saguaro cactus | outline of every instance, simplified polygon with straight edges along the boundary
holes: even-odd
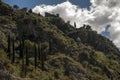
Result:
[[[9,60],[11,56],[11,37],[9,33],[8,37],[8,41],[7,39],[8,44],[7,53],[8,51]]]
[[[52,39],[50,39],[49,44],[49,54],[52,54]]]
[[[76,22],[74,22],[74,26],[76,29]]]
[[[38,44],[38,58],[40,61],[41,57],[41,44]]]
[[[37,66],[37,51],[36,44],[34,44],[35,53],[34,54],[34,58],[35,70]]]
[[[24,38],[23,35],[21,40],[20,38],[20,51],[19,55],[21,59],[23,58],[24,54],[23,55],[24,49]]]
[[[13,41],[12,46],[12,63],[16,62],[15,61],[15,41],[13,36],[13,40],[12,38]]]
[[[42,50],[41,57],[41,67],[43,71],[44,69],[44,54]]]
[[[29,58],[28,51],[28,47],[26,45],[26,64],[28,67],[29,63]]]

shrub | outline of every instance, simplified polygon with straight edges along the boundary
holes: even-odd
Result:
[[[83,51],[79,54],[79,59],[80,61],[89,60],[90,59],[90,55],[88,51],[85,50]]]
[[[101,68],[97,67],[92,67],[92,70],[96,72],[97,73],[101,71]]]

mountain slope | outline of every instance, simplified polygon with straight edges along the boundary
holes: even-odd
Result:
[[[2,12],[0,11],[0,65],[0,75],[1,79],[18,80],[58,80],[56,79],[65,80],[74,80],[78,79],[85,80],[119,80],[120,76],[120,56],[119,58],[120,53],[118,49],[114,45],[112,42],[91,29],[90,26],[84,26],[78,29],[77,29],[73,26],[69,24],[69,20],[67,23],[58,16],[47,13],[48,14],[44,17],[39,14],[35,14],[25,8],[21,9],[15,9],[4,3],[0,1],[0,9]],[[10,43],[11,45],[9,49],[9,47]]]

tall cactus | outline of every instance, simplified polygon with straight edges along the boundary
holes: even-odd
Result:
[[[41,57],[41,67],[43,71],[44,69],[44,54],[42,50]]]
[[[22,75],[25,76],[26,76],[26,69],[25,58],[25,54],[24,56],[25,51],[24,47],[23,44],[24,46],[24,41],[22,41],[21,44],[21,53],[22,65]]]
[[[41,44],[38,44],[38,58],[40,61],[41,57]]]
[[[23,55],[24,49],[24,38],[23,35],[21,40],[20,38],[20,51],[19,55],[21,59],[23,58],[24,54]]]
[[[22,75],[25,76],[26,76],[26,68],[25,70],[26,67],[24,57],[23,55],[22,64]]]
[[[12,38],[13,41],[12,46],[12,63],[16,62],[15,61],[15,41],[13,36],[13,40]]]
[[[22,57],[22,52],[23,54],[22,47],[22,41],[20,39],[20,47],[19,51],[20,49],[19,56],[21,59]]]
[[[49,44],[49,54],[52,54],[52,39],[50,39]]]
[[[7,49],[9,60],[11,56],[11,37],[9,33],[8,37],[8,41],[7,39],[8,45],[8,47]]]
[[[28,51],[28,47],[26,45],[26,64],[28,67],[29,63],[29,58]]]
[[[43,54],[44,59],[46,62],[47,58],[47,51],[44,51]]]
[[[74,22],[74,26],[76,29],[76,22]]]
[[[35,70],[37,66],[37,51],[36,44],[34,44],[34,52],[35,50],[34,56],[34,58]]]

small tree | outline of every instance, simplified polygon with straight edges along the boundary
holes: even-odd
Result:
[[[76,22],[74,22],[74,26],[76,29]]]
[[[32,13],[32,8],[31,10],[30,8],[28,12]]]
[[[16,11],[17,9],[18,11],[19,7],[18,5],[14,5],[13,7]]]
[[[56,14],[57,17],[59,17],[59,14]]]
[[[67,24],[70,24],[70,21],[67,21]]]
[[[21,11],[26,12],[27,12],[27,8],[25,7],[21,9]]]
[[[88,30],[92,30],[90,25],[86,25],[86,29]]]

